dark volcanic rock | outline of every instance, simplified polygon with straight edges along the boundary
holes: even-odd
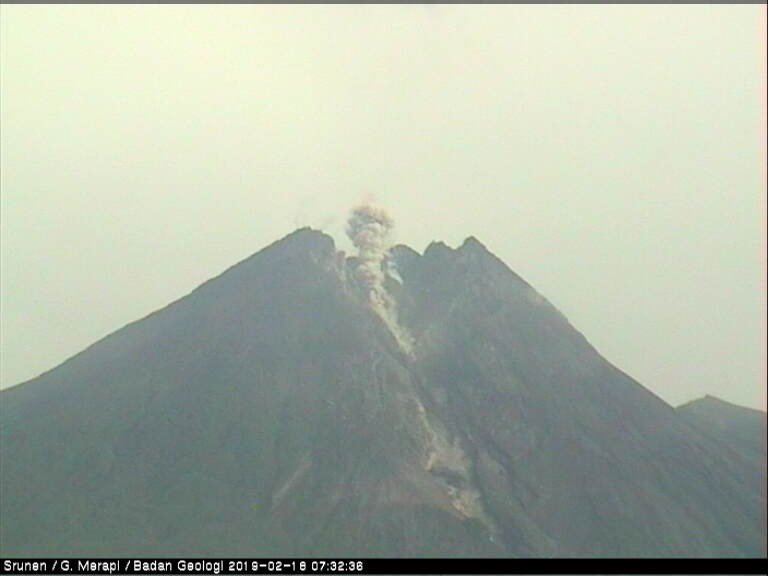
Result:
[[[722,442],[715,442],[685,417],[603,359],[551,304],[472,237],[456,250],[435,242],[421,255],[402,245],[391,250],[402,282],[390,277],[387,287],[397,301],[400,325],[413,337],[413,350],[402,349],[386,323],[370,309],[329,236],[303,228],[259,252],[167,307],[112,334],[50,372],[0,394],[0,555],[5,556],[209,556],[740,556],[765,554],[765,472]]]
[[[766,414],[760,411],[735,405],[709,395],[678,407],[678,411],[685,420],[714,443],[736,452],[742,458],[765,474],[766,462]]]

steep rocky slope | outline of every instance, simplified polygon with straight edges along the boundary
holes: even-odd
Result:
[[[394,305],[388,316],[372,309],[353,273],[355,261],[336,251],[331,237],[304,228],[271,245],[167,307],[112,334],[45,375],[0,393],[0,555],[74,555],[557,556],[736,556],[765,555],[765,477],[724,446],[713,442],[671,407],[603,359],[552,305],[472,237],[456,250],[435,242],[421,255],[402,245],[393,249],[385,290]]]

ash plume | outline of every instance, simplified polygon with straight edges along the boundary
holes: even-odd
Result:
[[[387,275],[384,270],[385,262],[389,268],[393,265],[387,258],[394,222],[384,209],[368,204],[363,204],[353,209],[348,220],[346,231],[349,238],[357,249],[357,263],[354,273],[356,279],[367,292],[370,306],[380,316],[403,349],[410,354],[412,339],[398,323],[396,317],[395,302],[386,290],[384,282]]]
[[[358,264],[355,273],[359,282],[371,292],[383,292],[384,273],[382,268],[389,242],[390,233],[394,225],[392,218],[382,209],[367,204],[356,207],[352,212],[347,223],[347,235],[358,250],[357,258]]]

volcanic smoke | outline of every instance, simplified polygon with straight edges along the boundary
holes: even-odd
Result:
[[[370,306],[382,319],[393,334],[400,345],[409,354],[412,347],[412,339],[398,323],[394,300],[387,291],[384,284],[386,275],[383,266],[388,252],[394,221],[382,208],[364,204],[353,209],[348,221],[346,231],[349,238],[358,250],[356,267],[354,272],[357,280],[367,291]]]

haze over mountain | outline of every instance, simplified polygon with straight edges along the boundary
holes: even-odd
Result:
[[[604,359],[552,304],[471,236],[457,250],[435,241],[421,254],[403,245],[386,250],[387,221],[382,212],[356,211],[349,232],[360,252],[353,258],[337,251],[331,237],[307,227],[293,232],[163,309],[112,334],[51,371],[0,394],[0,553],[4,556],[100,555],[193,556],[281,555],[332,556],[765,556],[765,448],[761,465],[751,424],[731,425],[691,406],[676,410]]]

